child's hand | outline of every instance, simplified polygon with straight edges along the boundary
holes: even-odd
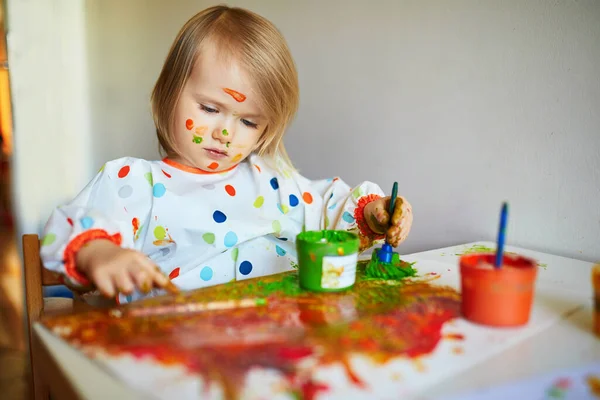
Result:
[[[114,297],[117,293],[131,294],[136,286],[143,293],[148,293],[154,286],[165,287],[170,283],[169,279],[154,265],[152,261],[143,254],[135,250],[124,249],[107,240],[98,239],[90,242],[79,250],[76,257],[76,267],[90,279],[105,297]]]
[[[406,239],[411,229],[413,218],[411,205],[406,199],[400,196],[396,200],[393,214],[390,222],[390,216],[388,212],[390,200],[390,197],[382,198],[371,202],[366,205],[364,209],[364,216],[368,225],[373,232],[381,234],[385,233],[387,241],[395,248]]]

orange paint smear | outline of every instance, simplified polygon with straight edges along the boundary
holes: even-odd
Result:
[[[133,236],[136,237],[140,226],[139,219],[137,218],[133,218],[132,220]]]
[[[234,90],[228,88],[224,88],[223,91],[231,96],[238,102],[243,102],[246,100],[246,96],[245,95]]]
[[[208,167],[209,169],[214,170],[218,168],[219,166],[219,164],[215,162],[211,163]]]

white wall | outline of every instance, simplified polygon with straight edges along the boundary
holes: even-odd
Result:
[[[600,1],[493,0],[315,1],[251,0],[228,2],[255,10],[273,21],[286,36],[298,65],[301,87],[301,109],[286,141],[293,160],[310,177],[340,175],[351,184],[367,179],[379,182],[387,192],[395,179],[415,208],[415,226],[401,253],[495,237],[500,201],[510,200],[509,243],[587,260],[600,260],[600,10]],[[194,0],[165,1],[159,0],[88,0],[82,13],[78,7],[54,9],[65,26],[58,32],[46,32],[43,42],[69,41],[62,58],[75,57],[76,63],[66,62],[65,68],[84,67],[90,94],[77,92],[83,101],[89,101],[92,150],[82,159],[71,161],[65,150],[60,172],[45,170],[44,194],[53,187],[51,195],[22,205],[20,213],[29,221],[43,216],[30,210],[33,203],[47,212],[59,196],[76,194],[73,185],[81,176],[64,176],[64,163],[91,165],[92,172],[106,160],[124,155],[157,157],[156,142],[149,112],[149,95],[167,51],[178,29],[191,15],[214,2]],[[17,91],[15,136],[35,137],[59,130],[59,121],[42,109],[43,119],[32,120],[29,101],[39,110],[46,106],[64,116],[70,93],[62,91],[54,103],[46,105]],[[17,158],[56,160],[49,150],[84,145],[63,134],[18,150]],[[69,81],[69,73],[52,71],[52,78],[37,79],[34,88],[46,97]],[[20,190],[29,189],[37,173],[17,174]],[[84,54],[67,27],[76,26],[88,44]],[[43,30],[49,23],[20,29],[33,44],[39,37],[28,29]],[[23,50],[27,40],[13,42],[12,54]],[[66,0],[42,1],[46,4],[66,4]],[[88,109],[77,103],[79,113]]]

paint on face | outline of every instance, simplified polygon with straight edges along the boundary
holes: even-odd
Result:
[[[218,168],[219,166],[219,164],[215,162],[211,163],[208,167],[209,169],[214,170]]]
[[[186,129],[188,130],[192,130],[194,126],[194,123],[192,119],[187,119],[185,123],[186,125]]]
[[[222,132],[223,136],[228,136],[229,134],[227,130],[228,129],[223,129]]]
[[[203,140],[203,138],[199,136],[195,135],[193,137],[193,142],[197,144],[201,144]]]
[[[237,154],[236,156],[232,158],[232,162],[237,162],[241,160],[243,156],[242,154]]]
[[[226,148],[229,148],[231,143],[229,142],[226,143]]]
[[[224,88],[223,91],[231,96],[238,102],[243,102],[246,100],[246,96],[245,95],[234,90],[228,88]]]
[[[197,135],[203,135],[206,131],[208,127],[206,126],[200,126],[202,127],[197,127],[195,131]]]
[[[355,354],[368,357],[375,363],[382,365],[397,357],[413,358],[416,367],[424,368],[419,358],[432,352],[444,338],[441,331],[445,323],[460,316],[460,294],[452,288],[409,281],[399,285],[391,285],[382,280],[364,279],[365,261],[357,265],[356,285],[342,294],[312,293],[300,288],[296,271],[261,278],[257,280],[237,281],[204,289],[143,300],[142,307],[168,307],[174,304],[205,303],[253,298],[268,298],[268,307],[239,308],[225,311],[219,310],[188,314],[161,315],[142,318],[129,317],[117,318],[110,316],[110,310],[93,310],[83,318],[68,314],[47,318],[43,322],[49,329],[59,332],[58,327],[68,327],[58,334],[69,343],[78,343],[78,347],[99,349],[113,357],[126,356],[142,359],[148,357],[163,365],[182,367],[190,374],[198,376],[222,387],[226,398],[236,398],[248,373],[256,368],[275,370],[285,378],[288,390],[304,399],[327,391],[301,364],[307,360],[319,367],[341,364],[351,385],[363,387],[368,383],[352,370],[351,357]],[[227,337],[230,329],[236,333],[235,337]]]

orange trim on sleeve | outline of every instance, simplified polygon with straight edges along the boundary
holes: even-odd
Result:
[[[361,234],[362,235],[372,240],[377,240],[385,238],[385,234],[378,234],[372,231],[368,225],[365,219],[364,214],[364,209],[366,205],[373,201],[377,200],[381,198],[381,196],[376,194],[368,194],[370,195],[363,196],[358,200],[358,204],[355,210],[354,215],[358,227]]]
[[[122,238],[120,233],[117,233],[111,236],[109,233],[104,230],[98,229],[91,229],[93,230],[88,230],[80,234],[71,240],[67,245],[63,254],[63,258],[65,267],[66,274],[72,279],[85,287],[90,284],[88,278],[78,271],[76,267],[76,254],[84,245],[93,240],[100,239],[106,239],[111,241],[117,245],[121,245]]]

